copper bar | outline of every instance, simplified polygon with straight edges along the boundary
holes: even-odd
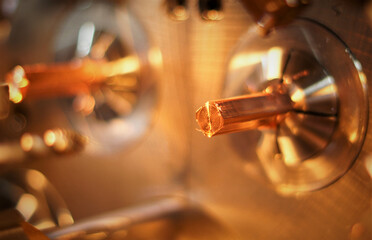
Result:
[[[39,64],[20,66],[15,67],[12,71],[7,74],[6,81],[9,85],[10,99],[15,103],[22,101],[25,97],[35,99],[57,97],[72,96],[85,93],[89,93],[92,89],[97,88],[105,82],[108,77],[124,74],[133,73],[139,69],[139,65],[136,58],[130,56],[109,62],[103,61],[96,61],[88,59],[79,60],[71,62],[55,64]]]
[[[276,123],[276,116],[292,110],[292,103],[287,93],[260,93],[258,94],[241,96],[237,97],[211,101],[206,102],[204,106],[198,109],[196,113],[196,120],[205,136],[211,137],[215,135],[243,131],[258,128],[264,126],[271,126]]]

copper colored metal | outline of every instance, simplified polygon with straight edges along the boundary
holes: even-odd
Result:
[[[127,57],[108,62],[104,61],[96,61],[88,59],[84,59],[71,62],[55,64],[36,64],[32,65],[18,66],[6,75],[6,80],[10,87],[10,97],[12,101],[17,102],[21,102],[27,95],[27,98],[38,99],[53,97],[73,96],[91,92],[91,90],[99,88],[105,82],[108,77],[135,72],[138,68],[138,64],[133,57]],[[17,98],[12,100],[12,96]]]
[[[277,121],[277,115],[285,113],[292,110],[292,103],[290,97],[285,93],[280,93],[276,92],[272,93],[267,93],[263,93],[248,95],[206,102],[204,106],[198,109],[196,113],[196,120],[205,136],[211,137],[215,135],[242,131],[275,125]]]

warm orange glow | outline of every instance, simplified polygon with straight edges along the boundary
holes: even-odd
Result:
[[[27,133],[23,134],[20,141],[21,145],[21,147],[24,151],[28,152],[31,151],[34,145],[34,140],[31,134]]]
[[[161,52],[159,48],[156,48],[154,47],[150,49],[148,55],[149,60],[152,65],[158,68],[162,66],[163,62],[163,60]]]
[[[292,105],[288,95],[286,94],[276,94],[259,93],[261,94],[244,95],[236,97],[216,100],[206,102],[204,106],[198,109],[196,113],[196,120],[201,130],[208,138],[216,135],[256,129],[260,127],[268,127],[275,126],[275,118],[278,114],[282,114],[292,110]]]
[[[298,88],[298,90],[297,88],[291,96],[292,101],[298,103],[303,102],[305,99],[305,94],[303,90]]]
[[[188,17],[188,13],[187,9],[183,6],[176,6],[172,11],[172,17],[176,20],[183,21],[181,20],[186,20]]]
[[[365,162],[365,166],[367,170],[367,171],[372,179],[372,155],[370,155],[366,158]]]
[[[128,80],[127,85],[133,84],[137,84],[137,80],[134,74],[138,72],[140,68],[139,59],[135,56],[130,56],[107,62],[103,60],[99,61],[95,61],[90,59],[84,59],[72,62],[59,64],[39,64],[24,66],[18,66],[14,68],[12,72],[8,73],[6,77],[6,81],[9,87],[9,99],[15,103],[21,102],[26,97],[33,99],[63,96],[75,96],[83,94],[90,94],[90,91],[104,84],[113,78],[120,77],[120,86],[126,85],[125,81]],[[107,48],[113,40],[110,36],[106,36],[101,45],[95,45],[95,54],[100,55],[104,48]],[[149,53],[149,60],[157,65],[161,65],[162,61],[160,51],[154,50]],[[92,110],[95,104],[93,98],[86,99],[84,105],[84,111],[88,115]]]
[[[73,107],[74,111],[79,112],[86,116],[92,113],[94,109],[96,103],[94,97],[90,95],[82,95],[76,97],[73,103]]]
[[[23,96],[20,92],[16,91],[11,91],[10,89],[10,95],[9,99],[13,102],[15,103],[19,103],[23,100]]]
[[[49,220],[42,220],[42,221],[36,224],[35,225],[36,228],[40,230],[48,229],[51,228],[56,227],[56,225],[53,221]]]
[[[53,145],[56,141],[56,134],[51,130],[47,130],[44,135],[44,141],[47,146],[53,146]]]
[[[24,88],[28,86],[29,85],[29,81],[25,78],[22,78],[22,79],[19,83],[18,87],[20,88]]]
[[[17,203],[16,207],[15,208],[22,214],[26,221],[30,219],[35,212],[38,206],[38,202],[36,198],[33,195],[29,194],[22,194],[20,198]]]
[[[104,76],[109,77],[125,74],[133,73],[139,70],[140,66],[138,58],[134,56],[127,56],[129,57],[121,58],[121,59],[106,63],[102,65],[102,71]]]
[[[254,53],[246,54],[248,53],[242,54],[240,54],[236,56],[231,60],[230,67],[233,70],[235,70],[247,67],[248,66],[256,64],[260,62],[262,62],[261,61],[263,54],[262,52],[256,52],[258,53]]]
[[[205,132],[207,133],[205,134],[209,137],[207,138],[211,138],[213,134],[212,135],[211,129],[212,131],[212,124],[210,120],[208,122],[208,126],[209,130]],[[211,117],[210,109],[210,105],[209,101],[207,102],[206,102],[205,106],[207,110],[207,114],[209,120]]]
[[[26,174],[26,179],[30,186],[36,190],[41,191],[44,189],[47,183],[45,177],[40,172],[33,170],[28,170]]]
[[[284,52],[283,49],[282,49],[278,47],[274,47],[270,48],[267,54],[267,80],[277,79],[281,78],[283,65],[283,56]]]
[[[57,219],[60,226],[64,226],[73,224],[74,222],[73,218],[69,210],[65,209],[60,209],[62,210],[59,210]]]
[[[209,11],[204,11],[202,15],[204,19],[209,20],[215,21],[216,20],[221,20],[223,17],[223,12],[215,10],[207,10]]]
[[[6,81],[8,83],[9,89],[9,98],[12,102],[16,103],[20,103],[23,99],[24,97],[22,93],[27,86],[28,88],[29,82],[25,77],[25,73],[24,69],[20,66],[16,66],[10,74],[8,74]]]
[[[13,70],[13,82],[17,84],[20,83],[25,75],[25,73],[24,69],[20,66],[16,66]]]
[[[60,129],[56,129],[52,130],[49,130],[45,132],[44,137],[44,141],[47,146],[52,147],[55,151],[59,152],[63,152],[67,150],[69,146],[69,140],[67,136],[65,135],[68,134],[64,131]]]

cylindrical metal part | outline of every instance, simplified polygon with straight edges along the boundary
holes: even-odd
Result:
[[[105,82],[107,78],[136,72],[139,68],[139,64],[136,58],[129,56],[117,60],[108,62],[102,61],[97,61],[86,59],[66,63],[52,64],[40,64],[21,66],[15,67],[13,71],[7,74],[6,80],[9,85],[10,99],[17,103],[23,100],[26,96],[29,98],[37,99],[53,97],[74,96],[80,94],[89,93],[92,89],[97,88]]]
[[[248,95],[219,100],[209,101],[196,112],[196,119],[202,131],[206,136],[211,137],[215,135],[235,132],[253,129],[263,126],[269,126],[275,124],[277,115],[285,113],[293,109],[290,97],[285,93],[262,93],[258,94]]]

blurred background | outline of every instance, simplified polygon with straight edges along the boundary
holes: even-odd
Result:
[[[372,219],[371,209],[372,143],[368,104],[371,103],[372,53],[372,4],[368,1],[334,0],[289,1],[279,0],[266,1],[234,0],[211,1],[147,0],[0,0],[0,206],[2,210],[16,209],[22,218],[13,212],[0,215],[0,239],[13,239],[6,230],[13,228],[26,239],[35,239],[21,223],[25,221],[52,239],[343,239],[371,239]],[[246,93],[245,85],[233,93],[227,91],[235,87],[233,77],[246,79],[246,72],[234,72],[230,63],[246,48],[262,48],[261,42],[275,47],[275,35],[282,36],[280,42],[302,50],[305,39],[310,46],[319,63],[335,77],[339,98],[336,126],[326,148],[316,154],[332,172],[310,185],[300,171],[293,173],[297,180],[285,182],[287,174],[278,182],[271,178],[258,150],[260,145],[267,140],[261,130],[252,130],[206,138],[200,131],[195,119],[195,111],[207,101]],[[343,144],[339,131],[355,125],[353,140]],[[337,74],[346,78],[338,81]],[[316,176],[318,168],[311,169]]]

